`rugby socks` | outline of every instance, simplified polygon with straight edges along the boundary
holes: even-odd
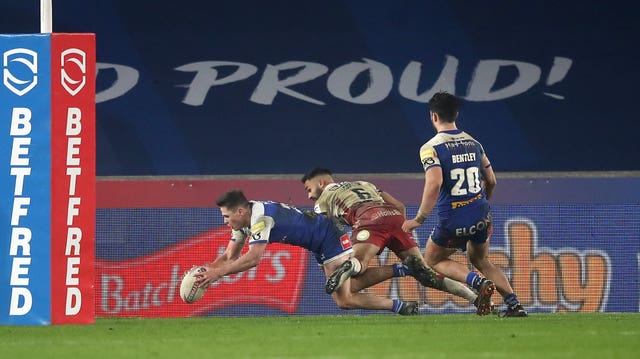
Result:
[[[504,299],[505,304],[510,308],[512,308],[520,304],[520,303],[515,293],[512,293],[505,296]]]
[[[467,299],[471,304],[475,301],[478,295],[475,293],[465,285],[460,282],[438,275],[438,277],[442,279],[442,290],[460,297]]]
[[[403,277],[408,275],[412,275],[410,270],[407,266],[402,263],[394,263],[393,266],[393,276],[396,277]]]
[[[483,277],[482,277],[478,274],[474,272],[469,272],[466,279],[466,283],[471,287],[475,289],[479,289],[479,287],[482,281]]]
[[[395,313],[399,313],[399,312],[401,308],[403,303],[402,301],[397,299],[393,299],[393,307],[392,311]]]
[[[362,269],[362,266],[360,262],[357,258],[353,257],[349,259],[351,260],[352,265],[351,272],[350,276],[354,276],[358,274],[359,274]]]

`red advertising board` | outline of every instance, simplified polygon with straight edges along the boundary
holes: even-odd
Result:
[[[211,262],[222,252],[229,241],[230,231],[227,227],[199,234],[174,245],[148,255],[120,261],[97,260],[96,264],[98,275],[96,281],[96,293],[100,299],[97,308],[97,316],[150,317],[184,317],[201,315],[229,306],[245,304],[257,304],[279,309],[293,314],[298,307],[307,269],[308,252],[303,248],[275,243],[268,245],[259,265],[245,272],[226,276],[211,285],[201,300],[191,304],[183,302],[179,294],[180,282],[184,272],[194,266]]]

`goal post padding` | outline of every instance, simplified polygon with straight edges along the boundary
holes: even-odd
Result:
[[[95,319],[94,280],[95,238],[95,34],[55,34],[32,34],[0,35],[0,55],[2,59],[2,83],[0,87],[0,155],[0,223],[0,279],[0,324],[32,325],[93,323]]]

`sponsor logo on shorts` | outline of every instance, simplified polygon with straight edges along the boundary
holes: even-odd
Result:
[[[403,214],[398,210],[396,209],[391,210],[383,209],[385,210],[380,210],[375,213],[372,217],[371,220],[377,220],[378,218],[392,216],[398,216]]]

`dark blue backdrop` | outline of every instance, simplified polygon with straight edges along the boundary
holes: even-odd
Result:
[[[421,172],[416,149],[432,135],[425,103],[433,90],[448,89],[467,100],[458,125],[483,142],[497,171],[637,170],[640,147],[636,138],[640,126],[635,109],[638,77],[637,21],[626,1],[515,2],[511,1],[312,1],[156,1],[152,2],[67,0],[54,2],[54,32],[93,32],[97,33],[97,175],[269,174],[302,173],[312,165],[322,164],[344,173]],[[38,1],[2,3],[0,33],[32,33],[40,31]]]

